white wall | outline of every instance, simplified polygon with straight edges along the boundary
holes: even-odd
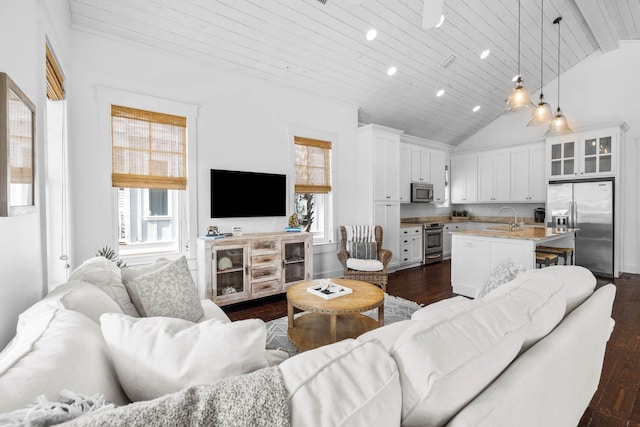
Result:
[[[42,88],[39,84],[40,71],[44,69],[44,61],[41,68],[37,61],[39,50],[39,30],[36,21],[36,2],[32,0],[7,0],[2,2],[0,17],[0,71],[7,73],[37,107],[36,116],[36,188],[37,212],[29,215],[0,218],[0,271],[2,275],[2,284],[0,288],[0,349],[15,335],[17,315],[42,296],[44,283],[43,273],[44,269],[42,256],[43,244],[43,234],[41,228],[43,209],[40,202],[42,173],[41,166],[42,146],[41,109],[37,99]]]
[[[620,177],[623,208],[622,213],[624,243],[622,271],[640,273],[640,253],[639,249],[640,233],[638,213],[640,206],[637,201],[640,197],[640,189],[637,170],[640,159],[640,152],[638,148],[640,137],[640,86],[637,82],[640,71],[640,41],[620,42],[620,49],[604,54],[599,50],[561,76],[561,108],[574,131],[604,125],[618,124],[625,122],[631,127],[625,136],[622,171]],[[459,152],[529,143],[543,140],[546,129],[526,127],[529,117],[528,113],[516,113],[502,116],[457,146],[456,152]],[[555,111],[557,104],[557,81],[552,81],[544,89],[545,97]]]
[[[281,230],[287,225],[287,217],[274,218],[222,220],[210,218],[210,169],[217,168],[288,174],[291,182],[292,163],[289,131],[291,127],[334,135],[333,162],[335,225],[356,220],[349,209],[349,201],[355,189],[349,179],[349,160],[355,156],[354,136],[357,125],[357,108],[327,101],[311,95],[276,86],[256,78],[222,73],[212,66],[194,63],[174,55],[80,32],[74,30],[73,45],[73,80],[69,98],[69,129],[71,180],[71,206],[73,230],[72,245],[72,267],[93,255],[96,249],[107,244],[115,246],[112,217],[109,145],[99,142],[96,85],[199,105],[197,145],[198,190],[197,233],[204,234],[208,225],[218,225],[221,231],[231,231],[232,225],[242,225],[245,233]],[[316,248],[314,271],[317,276],[338,269],[335,244]]]

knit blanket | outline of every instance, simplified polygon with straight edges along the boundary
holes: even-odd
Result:
[[[87,414],[63,424],[65,427],[88,426],[102,427],[107,426],[147,427],[152,426],[175,426],[274,427],[289,426],[289,411],[286,390],[278,367],[270,367],[248,374],[224,379],[212,385],[198,385],[149,401],[136,402],[128,405],[100,411],[94,414]]]

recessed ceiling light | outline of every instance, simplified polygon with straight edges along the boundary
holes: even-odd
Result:
[[[441,89],[437,91],[436,96],[439,97],[443,96],[445,92],[445,90],[443,89]]]
[[[444,22],[445,20],[445,16],[443,15],[442,14],[439,21],[435,26],[435,28],[439,28]]]
[[[520,78],[520,75],[516,75],[512,78],[512,82],[516,82],[518,79],[519,76]]]
[[[387,74],[390,76],[392,76],[397,73],[397,69],[394,65],[387,70]]]
[[[370,29],[366,34],[366,38],[369,42],[370,41],[374,40],[377,36],[377,30],[375,29]]]
[[[473,107],[472,111],[474,112],[478,112],[476,111],[480,110],[481,107],[479,105],[475,105],[477,106]]]
[[[486,49],[488,50],[484,50],[481,54],[480,57],[482,60],[486,59],[489,55],[490,54],[490,50]]]

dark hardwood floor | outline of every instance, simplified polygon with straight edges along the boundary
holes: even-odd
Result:
[[[613,317],[617,323],[607,346],[600,385],[580,423],[579,427],[640,427],[640,275],[626,274],[612,281],[618,286],[613,309]],[[450,262],[446,261],[441,263],[404,270],[390,274],[387,293],[427,305],[455,295],[450,287]],[[249,318],[260,318],[266,322],[286,315],[287,309],[284,294],[264,299],[222,307],[232,320],[239,320]]]

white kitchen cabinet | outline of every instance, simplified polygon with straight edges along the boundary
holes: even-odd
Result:
[[[478,161],[478,154],[471,154],[451,158],[451,203],[469,203],[477,201]]]
[[[619,161],[618,154],[620,127],[611,127],[593,131],[576,132],[571,134],[546,138],[546,143],[548,174],[549,180],[601,177],[612,177],[616,175]]]
[[[445,175],[446,157],[444,152],[432,151],[430,156],[431,172],[431,182],[433,185],[433,202],[439,204],[444,203],[445,199]]]
[[[411,164],[412,160],[411,153],[411,149],[409,145],[401,143],[400,146],[399,177],[399,185],[400,203],[411,203]]]
[[[430,169],[431,167],[431,151],[425,148],[414,146],[411,150],[411,178],[413,182],[418,182],[431,183],[431,173]]]
[[[422,226],[416,226],[414,227],[403,227],[400,229],[399,252],[399,268],[407,268],[416,266],[422,263],[422,243],[423,241],[422,236],[423,230]]]
[[[374,205],[374,209],[373,224],[382,226],[383,230],[383,239],[382,248],[392,251],[392,258],[387,267],[393,269],[397,267],[399,262],[400,216],[399,202],[391,202],[377,201]]]
[[[373,136],[373,158],[374,200],[387,200],[400,201],[399,184],[399,135],[382,132],[375,132]]]
[[[478,154],[478,202],[506,202],[510,201],[511,193],[511,151],[491,151]]]
[[[544,172],[544,144],[531,145],[513,149],[511,153],[511,201],[516,202],[544,202],[546,198],[546,182]]]

